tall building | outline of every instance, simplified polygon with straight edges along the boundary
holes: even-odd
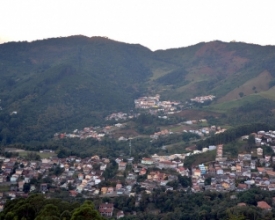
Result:
[[[217,148],[217,153],[216,157],[218,158],[222,158],[223,156],[223,145],[218,145]]]
[[[221,161],[219,162],[224,161],[226,160],[226,157],[223,157],[223,145],[219,145],[217,146],[216,157],[216,161]]]

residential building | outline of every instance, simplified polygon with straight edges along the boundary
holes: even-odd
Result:
[[[99,211],[102,216],[111,217],[112,217],[114,208],[114,205],[111,203],[103,203],[105,204],[101,204],[99,207]]]

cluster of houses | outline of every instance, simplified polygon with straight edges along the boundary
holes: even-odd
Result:
[[[253,185],[261,188],[261,189],[270,191],[275,190],[275,173],[272,166],[275,162],[275,157],[267,154],[263,155],[263,148],[259,147],[263,144],[267,146],[267,142],[275,144],[275,131],[264,132],[260,131],[255,135],[255,143],[259,146],[254,152],[243,154],[238,154],[238,158],[232,159],[230,160],[223,156],[223,145],[215,146],[211,146],[211,148],[216,148],[216,160],[207,164],[208,165],[202,164],[192,169],[192,188],[193,192],[197,192],[205,190],[225,192],[232,191],[243,191],[249,189]],[[207,177],[211,180],[209,185],[204,183]],[[269,147],[274,148],[271,144]]]
[[[207,101],[214,101],[212,100],[216,97],[213,95],[208,95],[206,96],[202,96],[189,99],[193,102],[202,103],[203,103]]]
[[[101,139],[105,137],[105,135],[110,133],[111,129],[114,127],[120,127],[123,125],[121,124],[116,124],[118,125],[111,126],[107,126],[102,129],[99,128],[101,127],[86,127],[82,130],[75,129],[72,133],[55,133],[54,135],[54,139],[75,138],[84,139],[90,138],[94,138],[100,141]]]
[[[226,129],[220,127],[220,126],[213,125],[209,127],[204,127],[197,129],[183,130],[183,132],[188,133],[193,133],[198,135],[201,137],[208,136],[212,133],[213,134],[217,134],[222,133],[226,131]],[[152,135],[150,135],[150,138],[153,139],[158,139],[160,135],[161,136],[166,136],[173,133],[173,132],[167,130],[169,129],[163,129],[162,131],[156,132]],[[201,119],[199,120],[193,120],[185,121],[184,124],[190,125],[194,124],[207,122],[207,120],[205,119]]]
[[[38,192],[47,194],[54,193],[56,189],[62,189],[69,192],[70,196],[75,197],[80,194],[90,197],[96,196],[105,197],[114,197],[123,195],[132,196],[136,195],[133,191],[133,187],[137,182],[138,176],[146,176],[146,180],[140,183],[143,188],[150,182],[157,185],[151,184],[151,190],[156,187],[161,186],[165,186],[167,182],[177,179],[176,175],[170,175],[166,172],[159,172],[147,171],[151,163],[144,158],[139,164],[133,164],[133,158],[129,158],[126,161],[121,158],[115,160],[118,167],[117,176],[124,177],[124,181],[118,180],[112,180],[112,186],[103,184],[105,179],[103,173],[110,164],[109,158],[101,158],[98,156],[83,159],[72,156],[71,157],[60,159],[62,158],[53,157],[39,161],[28,161],[24,159],[16,158],[0,158],[2,162],[0,180],[0,188],[5,187],[6,191],[0,194],[0,211],[5,203],[7,198],[27,197],[29,192]],[[184,159],[183,155],[179,155],[163,156],[153,155],[154,163],[157,162],[159,168],[183,168],[183,163],[180,161],[172,161],[177,158]],[[110,203],[104,203],[99,206],[99,210],[102,215],[108,217],[113,216],[114,205]],[[124,217],[123,211],[116,211],[117,218]],[[127,165],[131,165],[127,173],[125,172]],[[40,179],[39,183],[33,179]]]
[[[183,132],[188,132],[196,134],[202,137],[210,135],[211,133],[213,134],[217,134],[222,133],[226,131],[226,129],[220,127],[220,126],[213,125],[209,127],[205,127],[197,129],[183,130]],[[191,121],[186,121],[185,124],[189,124],[189,125],[197,123],[196,122],[196,120],[191,120],[193,121],[189,120]],[[206,119],[202,119],[199,121],[204,120]]]
[[[63,189],[69,192],[70,196],[74,197],[81,193],[86,193],[89,195],[101,195],[108,194],[109,196],[126,194],[131,192],[132,187],[127,185],[124,186],[118,182],[115,187],[99,187],[99,184],[105,179],[102,175],[104,171],[110,162],[110,160],[106,158],[100,159],[97,155],[90,158],[81,159],[72,156],[67,158],[61,159],[56,157],[52,157],[48,159],[43,159],[40,161],[28,161],[24,159],[16,158],[9,158],[1,157],[0,159],[2,162],[0,178],[0,211],[3,210],[4,205],[8,199],[13,199],[19,197],[28,197],[29,192],[37,192],[49,195],[48,193],[54,193],[56,189]],[[102,215],[108,217],[113,216],[114,209],[113,204],[104,204],[106,203],[100,205],[99,210]],[[124,216],[123,211],[117,211],[117,218],[120,218]]]
[[[172,111],[172,112],[176,110],[176,105],[177,107],[180,103],[181,102],[171,101],[160,101],[160,95],[156,94],[158,95],[153,96],[149,96],[141,97],[135,100],[134,99],[135,107],[135,108],[146,109],[159,108],[164,110],[162,111]]]
[[[268,155],[263,153],[264,151],[262,147],[264,145],[270,147],[275,152],[275,131],[259,131],[258,133],[254,133],[255,140],[255,144],[258,145],[254,152],[243,154],[239,154],[238,158],[229,160],[228,158],[223,156],[223,145],[216,146],[212,145],[207,148],[203,148],[201,151],[194,149],[192,152],[185,154],[166,156],[162,156],[154,155],[150,158],[143,158],[140,164],[152,167],[157,167],[161,169],[173,169],[183,176],[187,176],[192,178],[192,192],[198,192],[206,190],[223,192],[234,191],[243,191],[249,189],[251,185],[255,185],[265,190],[275,190],[275,173],[272,166],[275,162],[275,156]],[[216,157],[215,161],[210,161],[206,164],[201,164],[195,167],[190,170],[184,167],[182,162],[175,161],[174,158],[179,158],[183,161],[185,157],[190,156],[194,154],[198,154],[216,150]],[[153,183],[149,177],[143,184],[146,189],[152,189],[153,186],[164,185],[166,182],[161,178],[155,177]],[[206,179],[210,180],[209,184],[206,183]]]
[[[2,162],[0,178],[0,188],[7,190],[4,192],[0,193],[0,210],[2,208],[6,198],[15,198],[19,196],[28,196],[28,192],[39,192],[47,194],[54,191],[58,188],[69,192],[70,196],[74,197],[80,194],[90,197],[97,196],[103,197],[130,196],[135,196],[137,205],[140,200],[139,196],[135,194],[134,188],[138,183],[149,195],[154,188],[164,187],[168,190],[175,190],[170,186],[169,182],[178,180],[178,175],[190,177],[192,182],[190,189],[194,192],[198,192],[206,190],[223,192],[236,191],[244,191],[255,185],[265,190],[275,190],[275,173],[272,166],[275,162],[275,157],[265,153],[263,145],[267,146],[274,150],[275,148],[275,131],[260,131],[254,134],[255,138],[255,142],[258,147],[251,153],[238,154],[238,158],[230,159],[224,156],[224,145],[213,146],[213,145],[203,149],[201,151],[194,149],[192,153],[165,155],[162,156],[155,154],[147,158],[143,158],[137,163],[133,163],[133,158],[117,158],[116,161],[118,169],[116,172],[118,178],[113,179],[111,186],[106,184],[104,176],[104,172],[110,165],[110,159],[97,156],[82,159],[72,156],[63,159],[55,157],[51,157],[40,161],[28,161],[24,159],[16,158],[0,158]],[[203,153],[216,150],[216,157],[214,161],[210,161],[204,164],[200,164],[189,169],[184,166],[184,159],[192,154]],[[102,215],[107,216],[113,216],[114,204],[107,204],[103,203],[99,208]],[[123,217],[123,212],[119,211],[118,214]],[[34,179],[41,181],[35,183]]]
[[[163,129],[165,130],[162,130],[158,132],[156,132],[152,135],[150,135],[150,138],[153,139],[158,139],[160,135],[161,136],[165,136],[170,134],[173,132],[169,132],[167,129]]]
[[[113,113],[109,115],[104,119],[107,120],[113,120],[117,121],[131,119],[137,117],[138,117],[139,114],[138,113],[136,114],[132,113],[134,114],[125,113],[121,112],[116,112],[118,113]]]

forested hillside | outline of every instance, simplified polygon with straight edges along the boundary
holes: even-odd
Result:
[[[0,114],[1,120],[1,128],[8,128],[2,132],[2,137],[9,142],[9,136],[13,136],[14,132],[21,134],[19,140],[36,140],[58,131],[68,128],[72,130],[76,126],[85,126],[98,124],[107,112],[123,110],[130,110],[133,106],[133,100],[145,93],[146,88],[142,85],[151,75],[150,70],[143,64],[144,60],[152,52],[140,45],[129,45],[102,38],[90,38],[79,36],[66,38],[52,39],[30,43],[25,42],[17,43],[8,43],[0,46],[0,94],[2,110]],[[9,115],[15,110],[17,115]]]
[[[3,144],[15,142],[23,142],[47,140],[52,136],[54,132],[70,130],[81,127],[100,124],[102,120],[108,113],[118,111],[128,111],[134,108],[134,99],[144,95],[160,94],[162,99],[185,101],[195,96],[212,94],[217,97],[210,107],[211,110],[228,113],[228,109],[242,106],[248,103],[260,102],[264,99],[275,100],[275,71],[274,67],[275,59],[275,46],[261,46],[235,42],[227,43],[216,41],[208,43],[202,43],[184,48],[173,49],[153,52],[143,46],[123,43],[100,37],[71,36],[73,37],[48,39],[34,42],[13,42],[0,45],[0,107],[0,139]]]

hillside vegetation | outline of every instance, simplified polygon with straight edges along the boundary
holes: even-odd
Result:
[[[169,99],[183,101],[195,96],[212,94],[218,97],[213,104],[212,110],[226,112],[232,107],[239,107],[246,100],[275,100],[274,88],[275,84],[275,46],[261,46],[242,43],[225,43],[217,41],[206,43],[202,43],[184,48],[161,50],[154,52],[140,45],[123,43],[100,37],[73,36],[65,38],[57,38],[31,42],[13,42],[0,45],[0,96],[2,109],[0,113],[0,140],[2,144],[14,142],[16,135],[16,142],[43,140],[50,138],[54,132],[87,126],[100,124],[107,113],[118,111],[128,111],[134,108],[134,99],[144,95],[160,94],[162,99]],[[15,111],[16,115],[10,115]],[[238,102],[237,106],[233,103]]]

